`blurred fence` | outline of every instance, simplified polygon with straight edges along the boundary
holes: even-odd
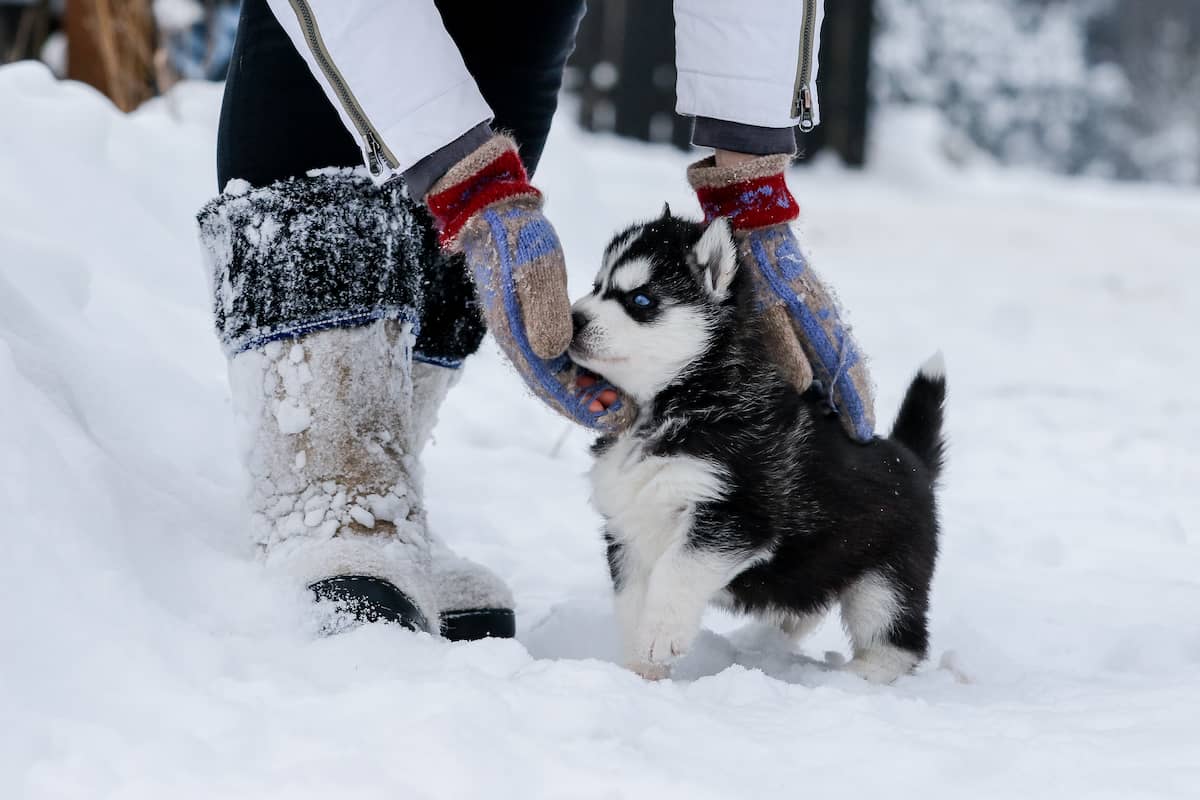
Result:
[[[581,96],[580,121],[586,129],[655,142],[667,142],[686,148],[690,137],[690,121],[675,114],[674,20],[671,0],[592,0],[581,28],[568,85]],[[853,166],[864,163],[868,121],[871,42],[874,28],[873,0],[838,0],[828,3],[822,41],[819,86],[823,124],[809,134],[797,134],[802,157],[810,157],[828,147]]]
[[[1003,163],[1107,177],[1200,183],[1200,0],[829,0],[822,39],[820,85],[823,125],[798,139],[803,158],[830,150],[851,166],[864,163],[872,105],[912,104],[936,109],[956,139],[945,147],[950,158],[966,157],[965,142]],[[40,57],[63,75],[85,80],[108,94],[120,108],[130,109],[180,78],[222,79],[227,67],[239,0],[0,0],[0,62]],[[675,115],[674,33],[672,0],[590,0],[566,85],[579,95],[581,123],[590,130],[687,147],[691,122]]]

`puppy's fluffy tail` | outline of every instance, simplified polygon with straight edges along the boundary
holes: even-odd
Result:
[[[936,480],[943,468],[945,444],[942,433],[946,392],[945,367],[944,358],[940,350],[923,364],[907,391],[891,433],[891,438],[913,451],[927,466]]]

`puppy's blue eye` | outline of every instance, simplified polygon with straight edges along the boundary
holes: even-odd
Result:
[[[638,294],[633,297],[633,302],[640,307],[649,307],[652,303],[650,298],[643,294]]]

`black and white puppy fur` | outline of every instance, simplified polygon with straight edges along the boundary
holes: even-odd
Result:
[[[570,351],[573,360],[607,379],[637,401],[640,416],[629,430],[597,441],[591,477],[594,505],[603,516],[618,620],[628,665],[646,678],[661,679],[697,636],[705,607],[711,603],[769,620],[797,638],[813,629],[836,602],[854,649],[846,668],[871,681],[890,682],[913,669],[928,651],[927,612],[939,537],[933,488],[942,464],[944,375],[940,353],[928,362],[911,384],[890,437],[859,445],[851,441],[816,388],[800,395],[770,363],[761,344],[749,278],[739,273],[735,244],[725,219],[705,226],[671,216],[668,209],[660,220],[628,228],[610,243],[592,293],[574,305],[576,333]]]

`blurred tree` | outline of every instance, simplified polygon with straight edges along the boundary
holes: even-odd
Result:
[[[1120,64],[1132,88],[1128,112],[1139,135],[1129,150],[1130,171],[1142,176],[1182,183],[1200,183],[1200,3],[1195,0],[1113,0],[1111,11],[1096,18],[1090,28],[1089,49],[1093,60]]]
[[[882,19],[880,42],[875,51],[877,101],[883,104],[908,104],[938,108],[949,130],[1007,164],[1028,165],[1061,172],[1113,178],[1200,182],[1200,4],[1193,0],[931,0],[880,0]]]
[[[156,47],[154,18],[150,0],[68,0],[65,12],[65,24],[68,40],[68,77],[91,84],[108,96],[119,109],[130,111],[155,94],[155,76],[154,55]]]
[[[0,0],[0,64],[25,59],[38,58],[43,45],[52,29],[53,17],[50,0]]]

